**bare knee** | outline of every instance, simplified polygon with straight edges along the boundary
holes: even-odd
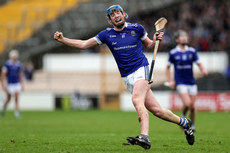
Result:
[[[192,104],[191,101],[184,101],[184,108],[187,109],[191,109]]]
[[[133,94],[132,99],[133,104],[136,109],[140,108],[142,104],[140,100],[141,100],[139,95],[135,94]]]

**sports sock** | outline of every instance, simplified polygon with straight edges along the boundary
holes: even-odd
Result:
[[[145,139],[149,141],[149,139],[148,135],[141,134],[141,136]]]
[[[188,120],[185,118],[180,117],[180,123],[178,125],[182,126],[185,130],[186,129],[188,128]]]
[[[191,127],[194,129],[195,129],[195,124],[193,122]]]
[[[20,117],[19,111],[15,110],[14,114],[16,118],[19,117]]]
[[[5,107],[3,107],[1,111],[1,115],[4,116],[5,114]]]

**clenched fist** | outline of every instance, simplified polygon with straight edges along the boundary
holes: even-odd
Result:
[[[154,41],[159,40],[161,41],[163,38],[164,32],[159,32],[161,33],[156,32],[154,35],[153,39]]]
[[[54,39],[60,42],[63,40],[63,33],[61,32],[56,31],[54,35]]]

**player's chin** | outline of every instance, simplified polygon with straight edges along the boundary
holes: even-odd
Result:
[[[113,25],[120,29],[121,28],[124,26],[125,22],[126,21],[124,21],[116,23]]]

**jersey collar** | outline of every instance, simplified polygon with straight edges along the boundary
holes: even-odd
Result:
[[[186,44],[185,49],[185,51],[182,51],[180,47],[178,46],[176,46],[176,49],[181,52],[185,52],[188,50],[188,46]]]

